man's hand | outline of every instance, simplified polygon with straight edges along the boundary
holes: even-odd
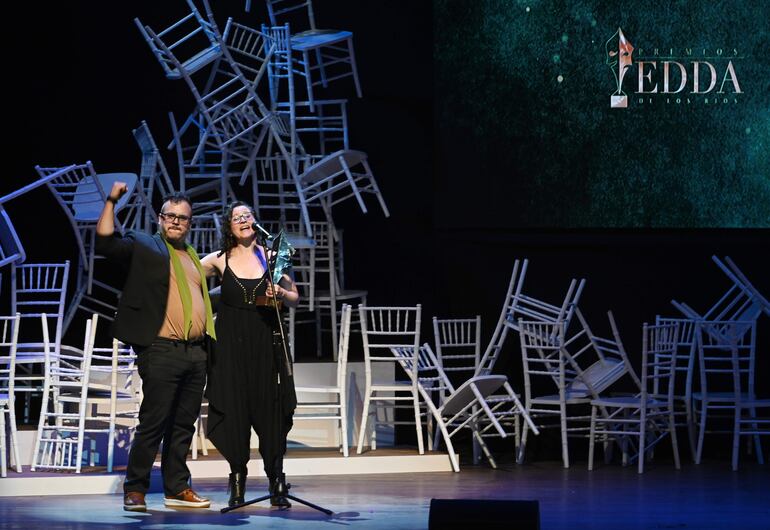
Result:
[[[116,181],[112,184],[112,188],[109,194],[108,198],[117,201],[124,195],[128,192],[128,188],[126,182]]]

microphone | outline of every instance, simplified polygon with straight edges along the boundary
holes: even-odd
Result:
[[[257,222],[253,222],[251,226],[255,231],[262,232],[266,237],[267,238],[272,238],[272,235]]]

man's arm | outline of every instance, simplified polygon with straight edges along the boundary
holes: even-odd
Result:
[[[96,252],[111,259],[120,260],[127,260],[131,258],[133,244],[129,241],[123,240],[120,236],[115,234],[114,220],[115,212],[115,205],[118,201],[127,191],[127,186],[124,182],[115,181],[112,187],[96,225]]]

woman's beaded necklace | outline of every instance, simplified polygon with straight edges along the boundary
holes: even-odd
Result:
[[[228,269],[236,284],[240,287],[243,292],[243,300],[246,305],[256,305],[256,293],[259,288],[264,282],[266,277],[264,273],[250,293],[228,265]],[[263,266],[263,270],[267,271],[265,260],[258,248],[255,246],[254,251]]]

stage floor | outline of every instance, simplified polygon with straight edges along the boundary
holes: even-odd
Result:
[[[707,461],[699,466],[684,463],[681,471],[677,471],[667,462],[654,462],[642,476],[633,469],[608,464],[588,473],[582,461],[567,471],[557,462],[539,462],[522,466],[509,465],[497,470],[466,465],[460,473],[435,473],[309,476],[291,476],[292,493],[335,511],[331,518],[298,504],[288,511],[279,511],[264,504],[250,506],[235,512],[220,514],[218,510],[226,504],[226,478],[194,480],[195,489],[212,499],[212,508],[204,510],[173,510],[164,507],[162,493],[148,494],[148,513],[134,514],[122,511],[122,495],[96,495],[8,497],[0,498],[0,528],[89,529],[93,528],[212,529],[230,527],[308,529],[347,527],[365,529],[427,529],[430,498],[459,498],[536,500],[540,502],[541,525],[543,529],[598,529],[602,530],[675,528],[680,529],[770,529],[770,469],[747,461],[738,472],[731,472],[728,461]],[[255,497],[264,493],[267,485],[264,478],[250,478],[246,497]]]

